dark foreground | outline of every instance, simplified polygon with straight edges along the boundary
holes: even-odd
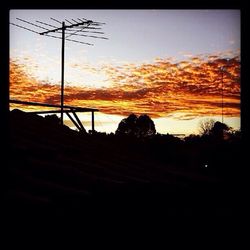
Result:
[[[55,217],[86,218],[93,216],[107,216],[107,214],[116,214],[122,217],[124,213],[169,216],[230,216],[235,215],[239,197],[235,180],[237,171],[241,164],[241,146],[239,141],[214,143],[215,142],[183,142],[172,137],[158,137],[148,140],[141,140],[130,138],[99,134],[91,135],[82,135],[65,127],[61,127],[50,122],[39,116],[31,115],[15,110],[10,113],[10,143],[6,201],[8,213],[12,217],[47,218],[51,216]]]

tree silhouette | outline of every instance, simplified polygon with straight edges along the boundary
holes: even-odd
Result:
[[[202,120],[199,125],[200,128],[199,129],[200,134],[204,136],[206,135],[210,135],[212,129],[215,123],[215,120],[211,119],[204,119],[206,120]]]
[[[136,126],[137,116],[135,114],[131,114],[126,118],[122,119],[118,126],[117,131],[116,129],[116,134],[119,135],[127,135],[132,136],[136,135]]]
[[[147,115],[142,115],[138,117],[134,114],[130,114],[127,118],[125,118],[120,122],[116,131],[116,135],[126,135],[140,137],[140,138],[155,135],[156,132],[155,125],[151,118]]]
[[[155,135],[156,131],[154,122],[151,119],[148,115],[141,115],[137,120],[136,124],[137,128],[137,136],[140,137],[145,137]]]
[[[215,138],[222,139],[224,138],[225,132],[229,131],[230,129],[227,125],[218,121],[216,122],[215,123],[212,129],[211,130],[211,135],[215,137]]]
[[[200,122],[200,133],[202,136],[203,137],[211,137],[215,139],[224,139],[226,134],[230,131],[231,128],[227,125],[218,121],[215,122],[215,121],[211,119],[207,119]]]

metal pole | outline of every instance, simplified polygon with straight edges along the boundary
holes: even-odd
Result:
[[[223,70],[224,70],[222,66],[222,124],[223,122],[224,124],[224,120],[223,113],[224,104],[223,101],[224,103],[223,96]]]
[[[64,57],[65,41],[65,22],[62,22],[62,47],[61,64],[61,125],[63,125],[63,113],[64,97]]]
[[[94,111],[92,111],[92,133],[94,133]]]

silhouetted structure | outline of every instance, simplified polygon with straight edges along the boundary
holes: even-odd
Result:
[[[65,112],[66,114],[79,131],[86,133],[86,131],[76,113],[77,112],[91,112],[92,114],[92,131],[94,131],[94,112],[100,111],[98,109],[88,108],[76,107],[74,106],[64,105],[63,110],[64,114]],[[61,106],[60,105],[52,104],[41,103],[33,102],[22,101],[16,100],[12,100],[8,101],[11,103],[18,104],[33,106],[39,106],[57,108],[61,108]],[[47,111],[32,111],[26,113],[37,114],[51,114],[61,113],[61,110],[51,110]],[[73,116],[71,115],[72,113],[73,115]]]
[[[109,38],[96,36],[90,35],[92,36],[81,34],[83,32],[87,29],[100,29],[97,27],[106,23],[96,22],[82,18],[77,18],[77,20],[73,19],[71,21],[64,19],[68,24],[63,21],[59,21],[54,18],[50,18],[54,21],[60,24],[60,27],[43,22],[39,21],[35,21],[40,24],[38,25],[20,18],[15,18],[23,23],[27,24],[40,29],[40,31],[33,30],[31,29],[17,24],[11,23],[10,24],[37,34],[54,38],[62,39],[61,56],[61,107],[60,105],[61,111],[61,123],[63,126],[63,118],[64,110],[63,112],[64,104],[64,65],[65,55],[64,57],[65,51],[65,40],[73,42],[81,43],[87,45],[94,45],[92,44],[76,40],[68,39],[68,37],[73,36],[80,36],[96,38],[105,39]],[[53,28],[47,29],[48,26]],[[61,37],[56,35],[61,34]],[[42,28],[43,32],[40,32]],[[77,117],[74,118],[78,119]]]

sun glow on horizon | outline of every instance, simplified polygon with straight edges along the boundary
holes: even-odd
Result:
[[[162,134],[170,134],[178,136],[187,136],[191,134],[199,134],[200,124],[201,120],[212,119],[216,121],[221,121],[221,116],[215,116],[211,117],[207,116],[202,117],[197,117],[191,120],[179,120],[172,118],[153,118],[154,124],[155,124],[156,132]],[[126,116],[116,115],[111,115],[100,112],[95,112],[95,130],[99,132],[111,133],[115,133],[116,129],[117,129],[119,124],[122,119],[126,118]],[[87,132],[92,129],[91,117],[91,113],[79,113],[78,116]],[[240,130],[240,117],[224,117],[224,123],[236,130]],[[64,120],[64,124],[74,130],[77,130],[74,124],[65,116]],[[17,106],[17,107],[21,109],[21,106]],[[44,117],[45,115],[41,115]]]

